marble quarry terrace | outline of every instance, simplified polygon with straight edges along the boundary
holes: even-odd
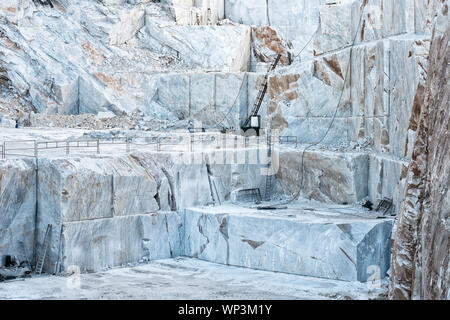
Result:
[[[449,224],[450,204],[448,158],[449,85],[448,44],[450,36],[447,0],[1,0],[0,5],[0,299],[450,299]],[[410,252],[429,248],[419,237],[429,234],[437,244],[421,254],[433,268],[430,274]],[[425,206],[411,199],[429,197],[438,218],[415,219]],[[439,110],[441,130],[427,123],[427,109]],[[426,181],[437,182],[417,191],[418,180],[434,168]],[[441,159],[425,166],[428,155]],[[81,285],[68,281],[74,277],[81,279]]]

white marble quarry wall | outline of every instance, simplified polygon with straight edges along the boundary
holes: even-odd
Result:
[[[347,221],[307,218],[300,219],[280,217],[269,217],[251,213],[230,211],[224,208],[185,209],[185,237],[184,255],[212,262],[243,267],[349,281],[367,281],[372,272],[368,267],[379,266],[380,275],[383,279],[389,267],[390,238],[389,236],[393,221],[374,220],[370,221]]]
[[[280,169],[277,175],[285,194],[290,195],[296,195],[305,198],[327,203],[351,204],[359,202],[368,196],[369,159],[367,154],[355,152],[342,153],[326,151],[307,151],[303,159],[304,163],[302,171],[302,150],[293,150],[280,152]],[[303,188],[300,190],[302,178],[303,173]]]
[[[153,76],[162,72],[210,71],[231,72],[249,71],[251,29],[246,26],[178,26],[161,3],[146,2],[112,5],[84,0],[75,0],[64,5],[53,8],[31,5],[22,8],[17,2],[0,10],[0,44],[0,54],[1,74],[19,94],[27,98],[39,113],[56,114],[68,114],[110,112],[118,115],[148,108],[165,120],[173,120],[177,117],[169,110],[150,104],[156,89],[151,86]]]
[[[373,139],[375,150],[379,152],[389,152],[399,157],[406,157],[405,150],[408,126],[412,108],[414,95],[419,82],[423,82],[426,76],[427,62],[427,54],[429,46],[429,39],[420,37],[405,38],[402,36],[379,42],[374,45],[367,45],[356,50],[352,64],[352,126],[348,140],[356,141],[360,138],[367,137]]]
[[[382,12],[378,12],[380,21],[370,20],[368,15],[364,15],[358,31],[360,9],[357,2],[348,2],[321,6],[323,18],[320,22],[319,32],[314,41],[314,58],[310,61],[294,61],[293,65],[278,70],[269,79],[269,100],[267,106],[272,128],[281,129],[282,134],[297,136],[303,143],[318,143],[330,126],[335,111],[340,101],[333,124],[322,143],[329,144],[337,144],[360,141],[364,139],[372,140],[376,152],[389,152],[399,157],[405,156],[405,149],[407,130],[414,94],[419,82],[423,82],[426,76],[429,35],[406,34],[408,22],[403,16],[408,12],[407,7],[408,3],[403,1],[393,2],[385,1]],[[369,13],[376,10],[369,9],[378,3],[369,1],[366,7]],[[357,46],[350,50],[354,34]],[[386,15],[386,19],[380,19]]]
[[[270,124],[272,129],[279,129],[282,135],[297,136],[302,143],[312,143],[317,141],[324,135],[333,116],[339,100],[341,98],[334,126],[327,136],[324,144],[338,144],[348,140],[348,119],[351,113],[350,90],[350,76],[345,83],[343,75],[348,68],[349,58],[349,51],[345,51],[319,58],[313,62],[285,68],[269,78],[268,106],[267,105]],[[344,89],[341,97],[342,86]]]
[[[61,250],[64,257],[62,261],[62,271],[66,270],[73,265],[79,266],[82,272],[100,271],[109,267],[124,265],[128,263],[135,263],[144,259],[149,260],[177,257],[181,254],[182,218],[175,212],[159,212],[150,214],[141,214],[129,216],[117,217],[113,219],[98,219],[87,221],[81,221],[65,223],[63,228]],[[51,256],[47,267],[51,269],[54,256]]]
[[[337,48],[350,45],[352,40],[351,34],[355,35],[359,20],[360,8],[365,7],[364,19],[361,24],[357,41],[370,41],[404,33],[431,34],[431,27],[439,0],[371,0],[367,1],[357,0],[267,0],[225,0],[225,14],[227,18],[233,21],[255,26],[270,26],[283,34],[284,38],[292,43],[296,54],[300,51],[319,26],[320,35],[315,41],[319,48],[316,53],[320,52],[321,42],[324,46]],[[312,45],[307,47],[301,57],[312,57]],[[347,28],[351,22],[351,29]]]
[[[296,0],[225,0],[225,14],[227,18],[235,22],[239,22],[245,24],[259,26],[263,25],[280,26],[304,26],[302,27],[313,25],[318,22],[317,18],[318,14],[319,6],[327,2],[326,0],[316,0],[312,1]],[[307,29],[301,29],[297,32],[302,32],[307,31]]]
[[[176,51],[179,55],[183,57],[191,69],[201,69],[206,70],[231,72],[248,71],[250,54],[250,37],[251,31],[250,27],[241,25],[234,26],[230,25],[218,26],[163,26],[153,23],[150,18],[146,25],[146,29],[149,34],[163,45],[167,46]]]
[[[21,255],[19,247],[19,242],[23,242],[28,255],[28,259],[32,259],[35,225],[36,203],[36,183],[35,160],[0,160],[0,262],[5,255],[17,256]]]
[[[390,152],[399,157],[407,157],[407,152],[406,147],[409,122],[413,105],[414,96],[419,82],[424,86],[428,68],[428,55],[430,44],[430,39],[419,37],[415,39],[396,39],[390,41],[390,89],[390,97],[388,105],[390,110],[389,119]]]
[[[179,119],[185,119],[189,118],[201,122],[206,127],[218,128],[222,125],[229,127],[239,128],[239,123],[247,117],[248,104],[253,102],[256,97],[258,87],[254,80],[262,75],[251,73],[169,73],[156,75],[152,79],[155,90],[151,102],[143,111],[151,116],[153,112],[157,112],[159,108],[166,109],[173,113]],[[158,108],[154,108],[156,102]]]
[[[34,229],[35,204],[37,200],[37,239],[36,254],[41,255],[44,236],[48,224],[52,224],[51,240],[45,267],[45,272],[53,272],[60,256],[63,271],[74,265],[79,266],[83,272],[97,271],[139,261],[173,257],[185,254],[216,262],[294,273],[330,277],[327,267],[300,265],[289,257],[283,265],[273,265],[257,254],[253,255],[242,248],[255,242],[250,232],[246,243],[233,239],[234,231],[243,221],[234,221],[235,217],[226,218],[229,228],[231,254],[222,262],[227,249],[221,248],[212,249],[217,245],[214,240],[204,254],[197,254],[196,232],[192,230],[196,224],[194,215],[184,216],[184,209],[190,207],[202,207],[211,202],[211,198],[205,163],[191,164],[182,162],[178,153],[133,153],[125,156],[93,156],[46,159],[38,159],[37,199],[33,161],[11,160],[4,161],[8,174],[0,174],[1,179],[0,208],[19,213],[14,216],[12,228],[2,230],[1,244],[9,250],[12,246],[10,233],[29,240],[32,252]],[[309,198],[325,202],[350,203],[357,202],[373,190],[367,186],[368,177],[367,156],[362,154],[341,154],[312,151],[306,156],[305,184]],[[233,189],[258,188],[262,191],[266,181],[259,164],[224,164],[218,161],[223,156],[227,163],[232,159],[236,161],[241,151],[225,154],[221,151],[209,151],[208,156],[212,172],[221,200],[228,200]],[[347,280],[364,280],[365,275],[357,270],[373,263],[362,258],[386,233],[383,226],[380,232],[367,230],[362,241],[349,243],[349,248],[344,248],[358,264],[358,268],[347,272],[339,271],[336,277]],[[292,187],[298,177],[299,155],[297,151],[281,152],[282,167],[279,176],[282,184],[288,182]],[[384,164],[384,175],[395,181],[397,162]],[[203,230],[219,242],[225,231],[215,233],[215,229],[204,226]],[[392,192],[395,187],[388,184],[381,186],[384,193]],[[300,223],[296,228],[312,230],[311,236],[318,230]],[[284,254],[283,250],[276,252],[276,246],[268,251],[272,255]],[[254,228],[266,228],[264,218],[260,227],[259,218]],[[334,255],[343,261],[345,257],[335,252],[328,258],[333,259]],[[14,196],[5,189],[4,185],[13,186]],[[2,225],[11,216],[2,214]],[[281,222],[280,228],[288,228],[289,222]],[[375,238],[368,241],[364,240],[373,232]],[[190,159],[194,161],[200,154],[194,153]],[[238,258],[243,251],[248,258]],[[244,225],[252,225],[253,221],[244,221]],[[173,194],[176,206],[171,205]],[[17,167],[21,173],[10,170]],[[186,243],[188,252],[183,250]],[[26,185],[26,190],[18,190]],[[204,217],[203,222],[211,220]],[[169,210],[178,209],[178,213]]]
[[[319,22],[319,11],[320,5],[325,4],[326,0],[264,0],[225,0],[225,17],[235,22],[255,26],[269,26],[280,34],[284,40],[289,41],[293,46],[293,52],[296,56],[300,52],[304,45],[317,29]],[[312,46],[308,46],[301,55],[312,56]]]

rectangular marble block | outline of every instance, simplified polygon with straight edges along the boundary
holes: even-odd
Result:
[[[138,215],[65,223],[61,238],[59,237],[60,229],[52,233],[51,243],[46,260],[45,268],[46,272],[53,272],[58,258],[59,245],[61,240],[61,255],[62,271],[67,271],[69,267],[75,265],[79,267],[82,272],[96,272],[111,267],[124,265],[128,263],[135,263],[143,259],[151,260],[168,258],[172,258],[180,255],[182,246],[182,217],[174,212],[161,212],[150,215]],[[38,239],[42,243],[42,233]]]
[[[376,271],[383,278],[389,268],[390,254],[390,236],[392,220],[365,219],[333,216],[322,217],[305,212],[293,218],[262,214],[255,210],[239,208],[216,207],[201,209],[185,209],[185,255],[212,262],[277,272],[282,272],[317,277],[349,281],[367,281]]]

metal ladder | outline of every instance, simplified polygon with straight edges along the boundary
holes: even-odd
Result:
[[[281,58],[281,55],[277,55],[276,59],[272,62],[271,66],[268,71],[264,78],[263,83],[258,93],[258,95],[251,112],[249,117],[247,119],[243,125],[244,128],[248,126],[250,122],[252,116],[254,116],[258,115],[261,106],[268,88],[268,77],[269,73],[275,69],[279,62]]]
[[[272,175],[267,174],[266,177],[264,195],[264,199],[265,201],[269,201],[270,199],[270,194],[272,187]],[[268,160],[267,168],[269,169],[271,166],[271,151],[272,147],[271,138],[270,136],[267,136]]]
[[[29,261],[28,256],[25,245],[23,245],[25,244],[21,241],[18,242],[19,250],[19,263],[25,262],[25,264],[30,270],[30,271],[32,270],[31,265]]]
[[[267,175],[266,177],[265,194],[265,199],[266,201],[270,201],[271,197],[270,198],[270,193],[272,185],[272,177],[271,175]]]
[[[44,264],[48,248],[50,241],[50,237],[52,226],[51,224],[48,224],[45,235],[43,245],[43,251],[41,257],[40,257],[36,266],[36,272],[41,275]]]

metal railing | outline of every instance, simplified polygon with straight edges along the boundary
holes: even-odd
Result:
[[[280,136],[279,139],[279,143],[282,144],[295,144],[296,148],[298,144],[298,137],[296,136]]]
[[[184,134],[172,134],[169,136],[157,136],[138,138],[143,140],[142,142],[127,138],[99,139],[57,140],[40,141],[36,140],[11,140],[0,142],[0,156],[3,160],[9,156],[20,157],[32,157],[36,158],[40,155],[45,155],[46,152],[60,150],[62,155],[67,155],[75,153],[93,152],[99,154],[107,148],[111,151],[110,147],[123,146],[126,153],[137,150],[138,151],[148,147],[158,152],[169,152],[173,151],[184,152],[192,152],[196,151],[196,146],[200,146],[207,145],[217,149],[226,149],[230,148],[234,149],[265,146],[266,144],[262,137],[245,137],[231,136],[220,134],[191,134],[187,136]],[[297,137],[293,136],[279,136],[279,144],[293,144],[297,147],[298,141]]]

